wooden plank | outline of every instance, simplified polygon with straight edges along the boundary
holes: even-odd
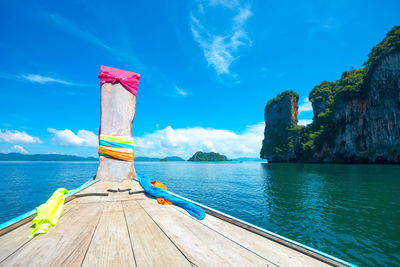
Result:
[[[287,266],[331,266],[327,264],[288,247],[280,244],[269,239],[254,233],[208,214],[204,220],[200,221],[200,223],[208,227],[245,247],[266,258],[278,265]],[[174,206],[172,207],[186,216],[189,216],[186,211],[178,207]]]
[[[78,193],[106,193],[108,189],[116,189],[120,188],[121,189],[125,189],[129,188],[133,191],[138,190],[143,190],[139,183],[137,181],[133,180],[127,180],[129,179],[118,182],[102,180],[86,188],[80,192]]]
[[[21,225],[17,228],[0,237],[0,263],[6,258],[32,239],[29,239],[28,236],[33,229],[32,223],[26,222],[25,224]],[[59,220],[72,209],[75,205],[65,204],[63,210],[62,214]]]
[[[56,227],[50,228],[47,234],[41,235],[34,238],[5,260],[1,265],[8,266],[76,266],[81,264],[102,212],[102,207],[100,203],[93,205],[77,205],[69,212],[64,215],[59,221]]]
[[[127,201],[123,202],[123,206],[128,227],[131,243],[134,250],[136,262],[137,266],[191,266],[191,264],[168,238],[135,200],[131,201]]]
[[[339,266],[337,267],[348,266],[339,262],[308,249],[302,246],[293,243],[289,241],[269,233],[260,230],[251,226],[219,213],[215,212],[211,210],[206,210],[206,213],[216,218],[233,225],[246,230],[254,234],[258,235],[271,241],[276,243],[277,245],[281,245],[293,251],[293,252],[297,252],[304,255],[309,257],[323,264],[331,266]]]
[[[138,200],[138,202],[168,236],[179,248],[190,261],[196,265],[219,266],[223,265],[236,266],[274,266],[274,264],[225,237],[210,229],[193,218],[184,215],[170,206],[165,206],[159,205],[153,200]]]
[[[83,203],[104,202],[117,201],[133,199],[141,199],[145,198],[144,192],[142,188],[139,183],[133,180],[124,180],[119,182],[111,181],[104,181],[102,180],[78,193],[77,195],[91,194],[96,193],[107,193],[109,196],[91,196],[77,197],[73,200],[75,204],[76,203]],[[123,191],[129,189],[130,189],[130,192],[141,192],[136,194],[129,194],[129,191]],[[124,192],[111,192],[107,190],[117,191],[119,189]]]
[[[103,213],[84,260],[82,266],[136,266],[125,219],[121,202],[104,202],[104,209]]]

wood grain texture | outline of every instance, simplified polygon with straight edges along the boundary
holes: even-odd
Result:
[[[199,222],[208,227],[245,247],[276,264],[282,266],[331,266],[309,256],[261,236],[222,220],[211,215],[207,215],[205,219]],[[174,206],[172,207],[186,216],[189,216],[186,211],[178,207]]]
[[[28,222],[9,232],[5,235],[0,237],[0,263],[6,258],[31,240],[27,237],[34,228],[31,222]],[[72,209],[75,205],[65,204],[60,219]]]
[[[101,134],[112,134],[117,135],[132,136],[132,126],[135,114],[136,101],[136,97],[122,86],[120,83],[110,84],[112,83],[104,83],[101,87]],[[135,178],[136,174],[133,162],[125,161],[109,158],[102,157],[99,161],[99,165],[97,174],[97,178],[100,179],[114,181],[119,181],[130,178]]]
[[[191,266],[191,264],[161,230],[151,218],[146,213],[142,207],[134,200],[132,201],[127,201],[123,202],[123,206],[128,227],[131,243],[135,253],[135,257],[137,266]]]
[[[107,196],[92,196],[76,198],[65,204],[63,213],[56,227],[52,227],[47,234],[36,237],[30,240],[26,237],[32,230],[29,223],[23,225],[0,237],[0,266],[136,266],[224,266],[326,266],[326,264],[282,244],[217,217],[208,214],[204,220],[199,221],[192,217],[184,210],[175,206],[165,206],[157,204],[156,200],[141,193],[130,195],[126,192],[111,193]],[[81,191],[80,194],[103,193],[110,189],[123,190],[129,188],[133,191],[143,190],[137,181],[124,180],[120,182],[110,181],[101,181]]]
[[[76,198],[73,201],[73,203],[85,203],[106,202],[126,200],[135,199],[139,199],[148,198],[144,194],[143,188],[139,184],[139,183],[133,180],[124,180],[119,182],[115,181],[104,181],[102,180],[78,193],[80,194],[101,193],[108,193],[108,196],[88,196]],[[118,189],[123,190],[129,189],[129,187],[130,191],[119,192]],[[130,195],[129,192],[142,192],[140,193]],[[113,191],[117,191],[117,192],[108,192],[109,188]]]
[[[125,266],[135,266],[135,262],[130,240],[121,202],[103,202],[104,208],[103,213],[84,260],[82,266],[116,266],[120,267]]]
[[[0,231],[0,237],[10,232],[19,227],[28,223],[33,220],[36,215],[36,213],[19,221],[1,230]]]
[[[92,205],[76,205],[67,213],[61,217],[56,227],[52,227],[46,234],[38,236],[34,238],[0,264],[4,266],[79,266],[82,262],[93,234],[97,225],[102,212],[102,204],[94,204]]]
[[[169,237],[179,248],[190,261],[196,265],[203,266],[275,266],[263,258],[239,245],[238,244],[208,228],[195,219],[184,215],[170,206],[165,206],[159,205],[153,200],[138,200],[139,203]]]

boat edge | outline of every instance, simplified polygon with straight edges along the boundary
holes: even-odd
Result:
[[[10,231],[15,229],[33,219],[36,214],[36,209],[27,212],[23,214],[5,222],[1,224],[0,225],[0,236],[2,236]],[[95,183],[96,183],[101,180],[99,180],[94,177],[89,180],[77,188],[72,190],[66,195],[65,196],[65,202],[63,203],[67,203],[73,199],[75,194],[90,186]]]
[[[348,262],[331,255],[308,246],[275,233],[250,223],[240,219],[217,210],[202,204],[179,195],[170,191],[166,190],[167,192],[176,197],[180,198],[198,206],[205,209],[206,213],[223,220],[227,222],[264,237],[309,256],[334,266],[344,266],[357,267],[357,265]],[[143,176],[141,173],[137,173],[138,176]],[[133,179],[138,182],[138,179]]]
[[[313,248],[270,231],[240,219],[217,210],[169,191],[167,192],[176,197],[183,199],[204,209],[206,213],[220,219],[254,233],[264,237],[309,256],[331,265],[336,266],[349,266],[354,267],[358,266]],[[36,213],[36,209],[34,209],[10,220],[0,224],[0,236],[1,236],[15,229],[33,219]],[[70,191],[65,197],[65,203],[67,203],[75,198],[75,194],[92,185],[100,181],[94,177],[75,189]],[[139,177],[144,175],[137,173]],[[132,179],[139,182],[137,178]]]

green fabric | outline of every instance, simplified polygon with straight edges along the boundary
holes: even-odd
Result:
[[[113,135],[101,134],[100,137],[101,140],[103,140],[118,143],[133,145],[133,137],[127,136]]]
[[[47,201],[47,202],[43,204],[36,208],[37,212],[37,216],[32,220],[32,222],[36,228],[29,234],[29,239],[37,235],[46,233],[50,226],[54,226],[56,225],[61,214],[63,209],[64,203],[64,198],[68,191],[69,190],[62,188],[58,188],[52,195]]]

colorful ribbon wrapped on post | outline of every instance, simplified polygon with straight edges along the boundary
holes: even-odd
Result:
[[[133,140],[132,136],[126,136],[105,134],[101,134],[101,126],[98,134],[100,134],[99,143],[100,147],[98,152],[100,156],[109,157],[127,161],[134,161]],[[137,96],[137,91],[139,83],[140,74],[123,70],[113,68],[105,66],[101,66],[101,71],[97,78],[100,78],[100,83],[101,87],[104,83],[113,83],[111,84],[119,83],[128,91],[132,93],[135,96]]]
[[[100,146],[98,152],[100,156],[110,157],[122,160],[129,161],[134,161],[133,138],[134,137],[116,135],[100,134]]]

